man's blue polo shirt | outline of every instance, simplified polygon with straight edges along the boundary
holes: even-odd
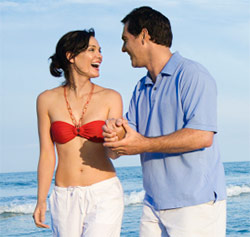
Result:
[[[215,132],[213,143],[211,147],[184,153],[173,154],[163,153],[141,153],[141,160],[143,175],[143,183],[146,194],[145,198],[158,210],[182,207],[200,204],[213,200],[222,200],[226,199],[226,192],[224,170],[220,157],[217,138],[217,94],[215,81],[204,67],[197,63],[182,57],[177,51],[172,56],[156,79],[155,83],[152,82],[149,73],[138,82],[135,88],[130,104],[129,110],[126,116],[131,127],[141,134],[147,137],[155,137],[169,134],[174,132],[183,128],[187,128],[211,131]]]

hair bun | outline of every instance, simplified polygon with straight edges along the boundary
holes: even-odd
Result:
[[[56,77],[61,77],[62,75],[63,70],[62,70],[59,62],[57,58],[56,54],[52,55],[49,59],[51,59],[50,70],[51,75],[52,75]]]

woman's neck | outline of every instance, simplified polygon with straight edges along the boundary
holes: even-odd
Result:
[[[81,98],[85,96],[90,90],[92,85],[92,81],[91,83],[90,78],[82,77],[71,77],[71,82],[72,86],[69,87],[69,89],[70,93],[75,94],[73,95],[77,98]]]

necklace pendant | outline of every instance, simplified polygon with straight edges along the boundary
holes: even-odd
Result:
[[[80,127],[82,123],[83,117],[87,109],[89,103],[91,99],[94,89],[94,84],[92,84],[92,87],[87,97],[86,103],[85,103],[83,107],[81,116],[79,120],[79,123],[77,124],[76,120],[72,112],[72,111],[71,107],[67,98],[66,87],[65,85],[64,89],[64,95],[68,111],[70,115],[72,121],[76,128],[77,133],[81,132],[80,131]]]

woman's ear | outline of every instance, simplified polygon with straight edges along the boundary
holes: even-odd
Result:
[[[71,63],[74,63],[74,58],[71,52],[67,51],[69,52],[66,52],[66,56],[67,60]]]

